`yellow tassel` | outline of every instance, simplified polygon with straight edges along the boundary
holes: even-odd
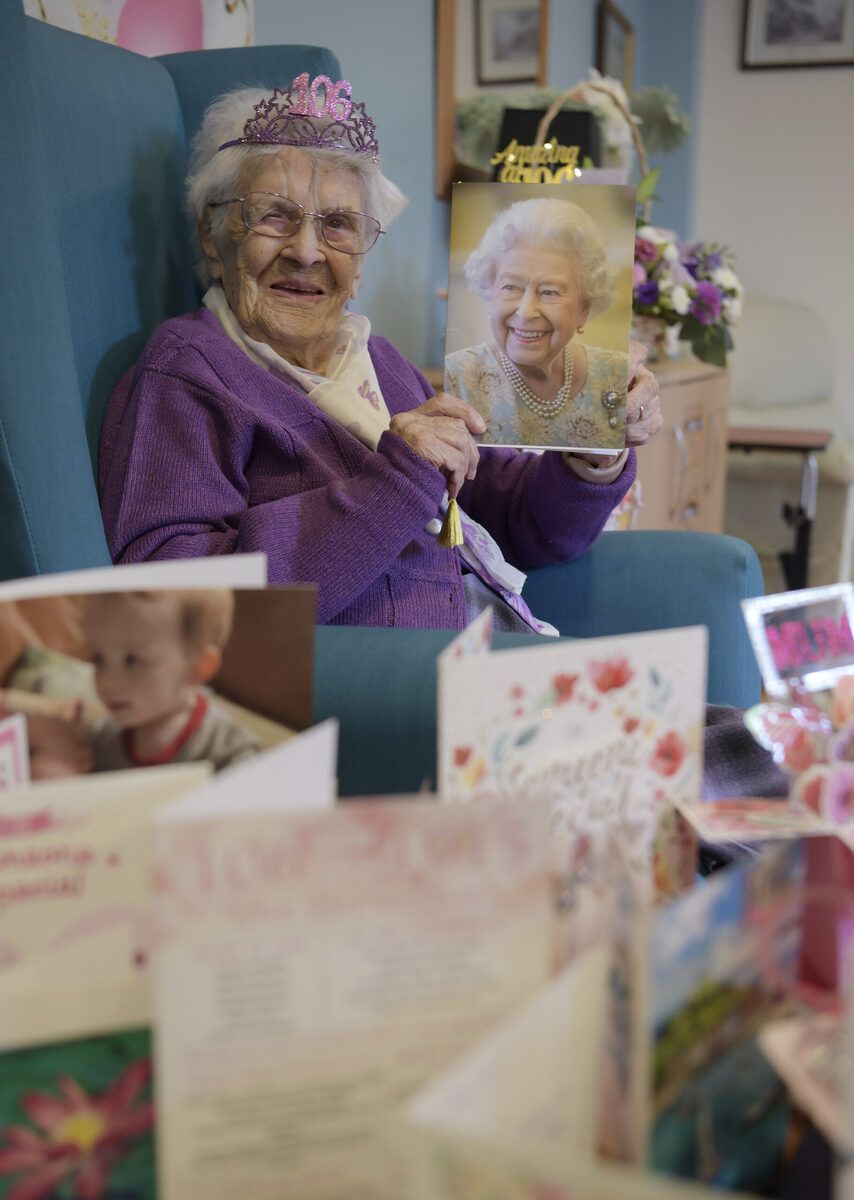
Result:
[[[437,537],[437,544],[444,547],[454,547],[463,544],[464,538],[456,500],[452,498],[449,501],[441,529]]]

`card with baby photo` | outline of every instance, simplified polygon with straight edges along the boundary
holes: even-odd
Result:
[[[468,402],[479,412],[486,429],[474,439],[484,445],[521,446],[618,454],[625,448],[636,199],[634,186],[597,184],[459,183],[453,186],[444,390]]]
[[[0,712],[23,714],[27,725],[30,773],[33,780],[186,761],[211,760],[216,770],[231,766],[311,725],[315,591],[312,587],[235,589],[206,584],[206,572],[188,571],[186,563],[169,572],[160,567],[157,587],[141,588],[137,568],[113,568],[108,589],[25,596],[17,589],[15,599],[0,601]]]
[[[698,798],[704,715],[707,633],[698,627],[598,639],[587,639],[457,657],[452,642],[438,662],[438,791],[444,800],[464,802],[547,796],[552,808],[559,903],[566,927],[567,953],[592,940],[600,933],[612,882],[624,871],[633,879],[641,899],[674,895],[693,882],[696,865],[695,839],[673,804]]]

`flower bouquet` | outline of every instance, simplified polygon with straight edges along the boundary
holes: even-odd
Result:
[[[743,290],[732,268],[732,255],[727,249],[712,243],[684,241],[673,231],[642,223],[636,231],[633,277],[633,317],[657,319],[663,326],[679,326],[679,340],[688,341],[695,356],[702,361],[725,367],[727,350],[733,348],[730,330],[741,314]]]
[[[833,825],[850,825],[854,820],[854,673],[843,673],[831,690],[824,694],[809,692],[790,683],[791,703],[767,702],[754,706],[745,713],[745,724],[757,742],[770,751],[775,762],[786,771],[790,779],[790,794],[795,801]]]

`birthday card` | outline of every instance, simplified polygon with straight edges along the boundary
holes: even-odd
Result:
[[[526,183],[460,183],[452,186],[451,243],[444,390],[469,402],[485,420],[487,430],[476,439],[482,444],[597,451],[614,454],[625,446],[628,371],[636,199],[635,189],[627,185]]]
[[[283,797],[304,795],[305,785],[288,771],[279,804],[270,793],[262,815],[242,781],[251,765],[217,777],[213,784],[162,813],[157,828],[157,901],[164,938],[157,957],[157,1075],[161,1200],[231,1200],[240,1193],[261,1200],[368,1197],[387,1200],[405,1197],[397,1109],[410,1094],[541,985],[550,969],[553,933],[548,874],[548,812],[544,805],[445,806],[417,797],[347,802],[325,810],[299,811]],[[304,759],[304,769],[316,771],[324,756],[316,751]],[[289,751],[319,732],[311,730],[282,749]]]
[[[566,953],[587,944],[601,933],[613,882],[627,872],[641,901],[674,895],[693,882],[696,865],[695,841],[674,803],[697,798],[700,783],[706,664],[706,630],[698,627],[598,639],[585,639],[460,657],[453,641],[438,660],[438,792],[444,801],[479,801],[544,798],[551,807],[557,895],[567,938]]]

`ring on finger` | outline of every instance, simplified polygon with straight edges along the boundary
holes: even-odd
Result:
[[[638,421],[642,421],[644,413],[643,405],[641,403],[638,410]]]

